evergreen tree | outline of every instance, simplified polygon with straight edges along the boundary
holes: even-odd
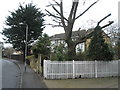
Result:
[[[40,37],[39,38],[35,45],[32,47],[33,53],[35,56],[39,56],[37,55],[40,54],[46,55],[50,54],[50,47],[51,43],[49,39],[49,36],[46,34],[44,34]]]
[[[93,36],[90,44],[88,48],[88,52],[87,56],[88,56],[90,60],[112,60],[113,58],[113,51],[112,50],[107,43],[106,43],[104,38],[103,37],[103,33],[102,35],[103,31],[102,31],[100,26],[97,26],[94,30]]]
[[[28,36],[27,34],[28,39],[27,43],[28,45],[34,42],[34,40],[37,40],[40,35],[41,37],[42,32],[44,28],[44,18],[43,20],[44,14],[39,10],[40,9],[35,7],[37,6],[33,5],[33,3],[29,3],[31,4],[28,4],[24,6],[21,5],[21,3],[16,11],[15,9],[12,13],[11,11],[10,14],[7,18],[5,24],[7,25],[6,29],[5,27],[2,33],[6,38],[5,39],[6,42],[12,44],[15,49],[23,52],[24,54],[25,48],[26,32],[26,26],[28,26]]]

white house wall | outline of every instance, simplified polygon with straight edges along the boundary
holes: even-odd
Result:
[[[59,46],[61,44],[65,44],[66,47],[67,45],[64,40],[54,40],[56,41],[51,41],[52,46],[51,47],[52,50],[54,47],[55,46]],[[80,49],[82,53],[83,52],[85,51],[85,43],[81,43],[77,45],[76,48],[76,52],[79,52]]]
[[[80,49],[82,53],[83,52],[85,51],[85,43],[81,43],[77,45],[76,48],[76,52],[79,52]]]

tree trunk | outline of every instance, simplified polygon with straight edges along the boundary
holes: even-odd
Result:
[[[68,47],[68,51],[67,55],[68,53],[67,57],[68,55],[68,60],[72,61],[70,60],[76,60],[76,47],[75,43],[71,40],[66,42]]]

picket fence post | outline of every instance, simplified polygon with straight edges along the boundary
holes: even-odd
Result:
[[[75,61],[73,59],[73,80],[75,77]]]
[[[99,77],[98,76],[97,69],[97,60],[95,60],[95,78]]]
[[[45,79],[46,77],[47,79],[47,60],[44,60],[44,66],[43,64],[44,69],[43,67],[44,71],[42,72],[45,74],[43,74]]]

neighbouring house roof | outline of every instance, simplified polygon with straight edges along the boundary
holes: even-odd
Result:
[[[62,34],[56,34],[50,37],[50,40],[54,41],[55,40],[64,40],[65,38],[65,33],[60,33]],[[84,35],[86,32],[86,30],[81,30],[79,31],[73,31],[72,34],[72,38],[74,38],[80,35]]]
[[[75,38],[79,36],[91,33],[94,29],[92,27],[91,29],[85,30],[86,29],[83,30],[73,31],[72,36],[72,38]],[[59,40],[65,40],[65,33],[60,33],[62,34],[56,34],[50,37],[51,42],[52,41]],[[103,35],[109,38],[109,37],[103,30]]]
[[[59,34],[56,34],[50,37],[50,40],[54,41],[55,40],[64,40],[65,34],[63,33]]]

